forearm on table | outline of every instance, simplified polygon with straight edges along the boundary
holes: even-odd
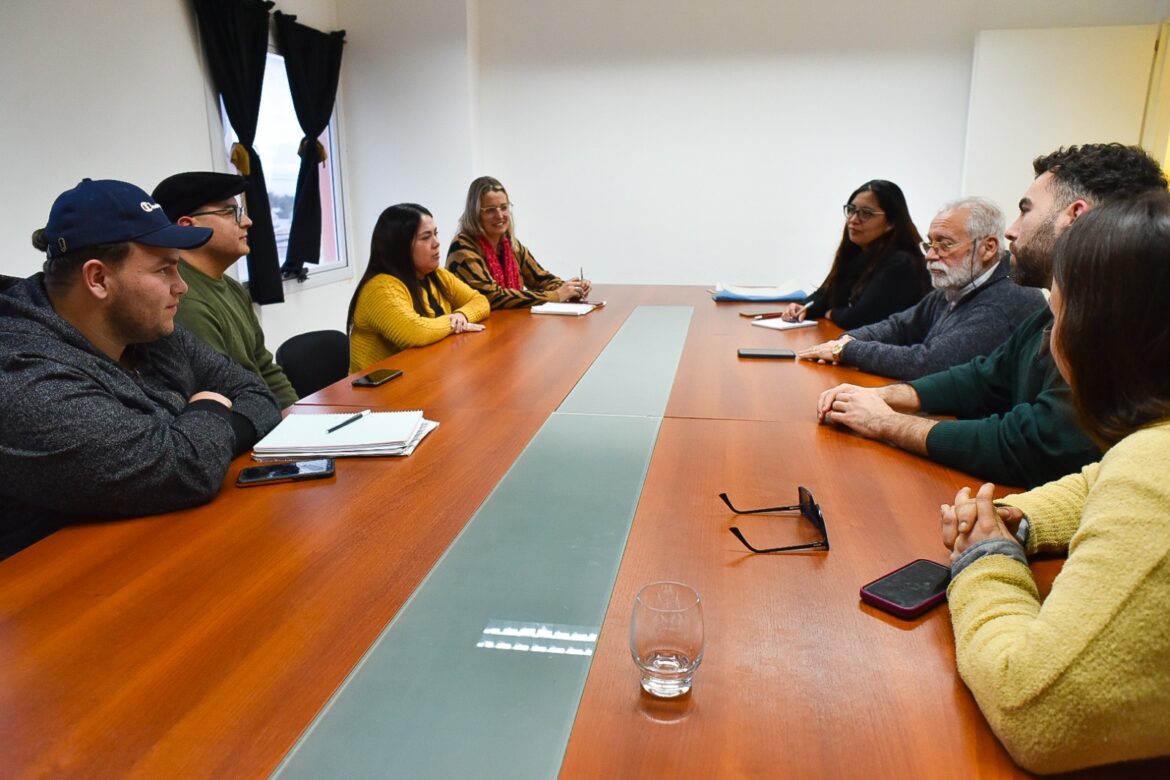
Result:
[[[911,379],[916,378],[933,369],[938,363],[939,359],[930,348],[922,344],[906,346],[874,341],[853,340],[847,343],[841,353],[842,364],[856,367],[866,372],[898,379]]]
[[[927,438],[932,428],[937,424],[937,420],[917,416],[912,414],[896,413],[883,420],[880,425],[877,437],[909,452],[923,455],[927,454]]]
[[[915,413],[921,410],[920,400],[917,393],[913,387],[904,383],[896,383],[877,388],[877,392],[884,402],[893,410],[906,413]]]
[[[470,287],[486,298],[492,309],[507,309],[522,308],[557,299],[555,293],[540,291],[504,288],[491,279],[485,280],[481,278],[470,279],[462,276],[463,281]]]
[[[471,323],[480,322],[490,316],[491,308],[487,299],[483,296],[469,287],[465,287],[466,295],[460,296],[452,313],[462,313]]]

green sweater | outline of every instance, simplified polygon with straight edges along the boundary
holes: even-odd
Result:
[[[1047,305],[1020,324],[1006,342],[988,356],[909,382],[919,396],[923,413],[953,415],[958,420],[938,422],[929,432],[926,444],[929,457],[939,462],[1000,484],[1033,487],[1069,474],[1100,458],[1100,451],[1077,424],[1068,386],[1060,376],[1048,350],[1040,354],[1053,318]]]
[[[284,373],[265,346],[263,331],[252,307],[252,301],[246,289],[236,280],[226,275],[217,280],[212,278],[185,262],[181,262],[178,270],[190,289],[180,302],[176,320],[215,350],[231,358],[261,378],[283,408],[290,406],[298,400],[298,396]]]

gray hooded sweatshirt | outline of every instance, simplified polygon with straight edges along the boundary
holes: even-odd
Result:
[[[273,428],[281,419],[276,401],[255,375],[208,347],[179,325],[168,337],[127,348],[128,369],[95,348],[77,329],[55,313],[48,299],[41,273],[25,279],[0,276],[0,560],[68,523],[106,520],[168,512],[208,502],[219,492],[230,461]],[[187,403],[199,391],[216,391],[233,401],[232,410],[210,400]]]

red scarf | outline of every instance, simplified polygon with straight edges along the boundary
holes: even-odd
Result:
[[[517,290],[521,289],[521,284],[518,264],[513,253],[510,237],[505,235],[503,241],[504,255],[502,264],[494,247],[482,235],[477,238],[478,243],[484,254],[491,274],[496,284],[503,288]]]

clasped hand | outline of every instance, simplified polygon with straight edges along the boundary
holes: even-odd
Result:
[[[1007,506],[995,506],[992,499],[994,487],[991,483],[984,483],[972,499],[970,488],[964,487],[957,492],[954,503],[940,505],[940,515],[944,545],[952,551],[951,560],[955,561],[970,547],[987,539],[1000,538],[1019,544],[1014,534],[1024,516],[1019,508]]]
[[[848,384],[842,384],[823,392],[818,398],[817,418],[822,425],[831,423],[843,425],[865,436],[872,438],[880,438],[884,436],[884,422],[897,414],[879,395],[876,390]]]
[[[448,315],[451,323],[452,333],[476,332],[485,330],[485,326],[479,324],[471,323],[461,311]]]

